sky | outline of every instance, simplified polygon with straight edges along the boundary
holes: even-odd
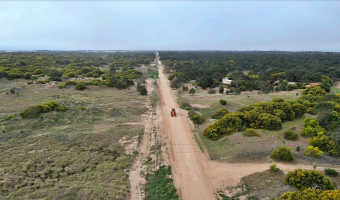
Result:
[[[0,50],[272,50],[295,51],[335,51],[340,52],[340,1],[227,1],[163,1],[159,0],[151,1],[142,0],[138,1],[116,1],[0,1]]]

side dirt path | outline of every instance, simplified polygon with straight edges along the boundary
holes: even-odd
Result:
[[[159,58],[159,54],[157,53],[156,59],[158,63],[159,77],[159,81],[158,85],[160,89],[161,109],[163,121],[160,123],[160,127],[167,136],[168,147],[170,156],[170,163],[172,167],[172,177],[181,199],[188,200],[211,200],[216,199],[213,192],[222,187],[229,186],[235,186],[240,182],[241,178],[256,172],[261,172],[269,169],[270,163],[264,164],[251,164],[253,163],[240,164],[222,163],[209,160],[200,150],[193,138],[193,134],[190,129],[190,123],[187,122],[187,116],[185,112],[180,109],[176,102],[176,95],[169,86],[170,84],[166,76],[163,72],[164,67]],[[307,169],[312,169],[313,166],[293,164],[278,164],[277,166],[285,173],[298,168]],[[177,112],[177,117],[170,117],[170,111],[173,106]],[[319,171],[323,167],[318,167]]]
[[[154,91],[157,94],[156,86],[153,79],[146,80],[146,85],[148,93],[146,106],[148,110],[142,117],[141,121],[136,123],[142,123],[144,126],[144,134],[139,136],[138,141],[139,139],[139,144],[135,149],[130,149],[130,153],[134,150],[138,151],[138,155],[135,159],[133,163],[129,173],[130,191],[130,200],[141,200],[145,199],[146,174],[155,169],[155,159],[157,162],[157,168],[162,165],[169,165],[169,159],[167,151],[167,147],[165,144],[166,138],[164,138],[159,129],[159,125],[162,121],[162,112],[161,114],[158,104],[156,109],[152,107],[150,98]],[[157,140],[157,146],[161,148],[157,152],[157,158],[156,160],[155,151],[151,149],[155,146]]]

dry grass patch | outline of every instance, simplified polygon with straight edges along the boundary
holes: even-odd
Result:
[[[279,131],[257,130],[255,131],[261,135],[261,137],[244,137],[243,134],[245,132],[237,132],[232,135],[224,137],[216,141],[213,141],[203,136],[203,131],[205,127],[200,127],[199,135],[203,144],[207,148],[209,155],[211,159],[216,160],[231,162],[242,162],[246,161],[255,162],[264,162],[268,161],[268,160],[273,148],[276,146],[277,147],[282,145],[291,147],[292,152],[298,154],[303,154],[303,150],[306,148],[307,140],[306,138],[302,137],[295,141],[289,141],[284,139],[283,131],[284,131],[293,127],[297,127],[297,131],[299,132],[302,126],[303,122],[303,118],[299,118],[292,121],[287,122],[283,123],[283,129]],[[299,145],[301,148],[300,152],[296,152],[296,147]]]
[[[145,104],[147,97],[138,94],[135,87],[131,87],[130,90],[120,90],[113,88],[93,86],[89,86],[87,90],[78,91],[73,88],[57,89],[56,85],[28,85],[26,80],[9,81],[2,79],[0,83],[0,152],[0,189],[0,199],[125,199],[129,192],[128,169],[135,155],[131,154],[132,149],[127,152],[123,151],[130,143],[118,143],[123,137],[127,140],[134,140],[143,130],[143,125],[135,122],[141,122],[141,115],[147,111]],[[22,119],[18,114],[28,107],[41,104],[50,101],[55,101],[68,108],[67,112],[52,112],[44,114],[42,118],[30,119]],[[6,91],[15,86],[20,94],[6,95]],[[7,117],[11,114],[15,117]]]

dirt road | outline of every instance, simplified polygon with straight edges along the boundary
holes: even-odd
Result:
[[[197,152],[200,152],[196,144],[192,139],[192,134],[186,120],[187,117],[185,113],[181,111],[175,100],[175,96],[172,96],[172,92],[166,76],[162,73],[163,67],[157,55],[159,71],[159,83],[158,83],[161,93],[161,107],[163,115],[163,132],[167,133],[171,144],[169,146],[170,156],[170,160],[172,168],[174,182],[179,192],[182,199],[186,199],[205,200],[214,199],[212,189],[207,182],[207,178],[204,172],[203,167]],[[177,112],[177,117],[170,117],[170,111],[173,106]]]

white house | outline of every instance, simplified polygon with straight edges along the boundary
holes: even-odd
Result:
[[[232,84],[232,80],[229,80],[227,77],[222,79],[222,84],[227,85],[231,85]]]

